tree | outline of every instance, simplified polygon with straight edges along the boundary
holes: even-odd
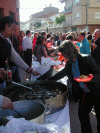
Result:
[[[61,24],[64,20],[65,22],[65,15],[60,15],[60,17],[56,17],[56,21],[55,19],[56,24]]]

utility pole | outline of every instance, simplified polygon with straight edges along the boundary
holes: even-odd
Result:
[[[87,5],[88,7],[87,3],[88,5],[88,1],[86,0],[86,27],[88,24],[88,10]]]
[[[88,14],[87,9],[87,4],[86,7],[86,27],[87,25],[88,19],[88,15],[87,12]]]

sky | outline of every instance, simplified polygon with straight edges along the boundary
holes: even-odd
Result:
[[[56,7],[60,10],[58,11],[61,12],[64,10],[64,5],[65,7],[64,3],[60,4],[62,3],[58,1],[60,0],[20,0],[20,20],[21,22],[25,22],[25,21],[29,20],[29,16],[32,14],[42,11],[44,10],[42,9],[48,6],[50,6],[51,3],[51,6]]]

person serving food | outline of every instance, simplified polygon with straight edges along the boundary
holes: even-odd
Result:
[[[15,29],[17,22],[9,16],[4,16],[6,17],[1,18],[0,23],[0,69],[1,69],[3,73],[1,74],[0,80],[0,92],[2,95],[2,91],[5,87],[5,82],[3,78],[3,75],[2,74],[6,72],[3,71],[3,69],[5,66],[5,62],[7,59],[8,58],[19,67],[23,70],[34,75],[39,75],[39,73],[35,71],[26,64],[16,52],[13,47],[9,42],[8,39],[13,33]],[[5,103],[5,104],[8,102],[4,102],[4,101],[8,101],[9,102],[7,103],[11,103],[9,106],[9,108],[13,109],[12,108],[12,104],[10,101],[12,100],[7,100],[7,97],[6,100],[1,97],[0,101],[1,103]]]
[[[100,107],[99,109],[100,103],[100,70],[99,70],[97,65],[95,61],[91,56],[87,56],[83,57],[78,53],[78,51],[75,46],[71,41],[67,40],[66,40],[62,42],[62,43],[58,49],[58,51],[62,53],[62,54],[65,58],[67,61],[64,69],[62,70],[52,77],[47,80],[55,80],[55,81],[60,79],[67,75],[69,79],[72,84],[72,88],[73,96],[76,96],[76,94],[79,94],[78,97],[80,100],[79,104],[79,108],[78,112],[79,118],[81,125],[81,132],[84,133],[92,133],[92,129],[90,123],[89,113],[91,112],[93,106],[93,104],[95,109],[97,121],[97,131],[100,132]],[[82,76],[80,78],[85,77],[81,75],[89,76],[87,75],[92,74],[93,78],[88,82],[87,81],[85,85],[85,82],[77,82],[74,78]]]

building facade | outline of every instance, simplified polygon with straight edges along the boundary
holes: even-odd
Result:
[[[98,29],[96,28],[100,29],[100,0],[60,0],[60,2],[65,2],[65,9],[63,13],[64,14],[66,15],[65,30],[66,32],[70,30],[75,30],[73,31],[79,30],[77,31],[83,30],[92,32],[96,29]]]
[[[33,14],[30,16],[30,29],[32,30],[36,30],[36,27],[34,27],[34,24],[38,22],[42,23],[41,24],[41,28],[48,27],[52,25],[53,25],[54,21],[50,18],[53,16],[59,13],[59,9],[51,6],[51,5],[43,9],[43,11]]]
[[[30,26],[30,22],[28,21],[24,22],[20,22],[20,29],[22,32],[23,30],[25,34],[26,32],[26,31],[30,29],[29,26]]]
[[[15,33],[16,31],[16,35],[19,35],[20,33],[20,28],[19,15],[19,7],[20,3],[19,5],[19,0],[0,0],[0,18],[4,17],[5,16],[10,16],[17,21],[19,25],[17,27]]]

